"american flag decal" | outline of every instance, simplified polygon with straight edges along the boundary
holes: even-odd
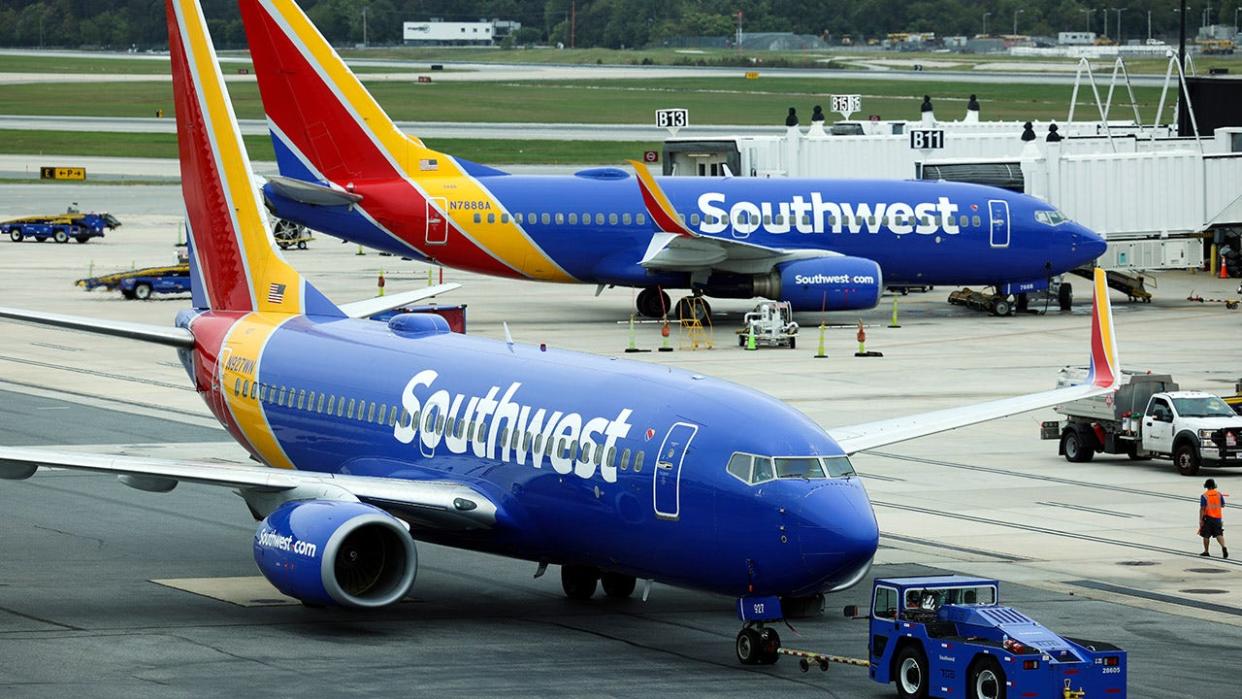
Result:
[[[419,164],[420,170],[427,171],[433,171],[438,169],[438,159],[420,159]]]
[[[278,304],[283,303],[286,285],[284,284],[273,283],[269,285],[269,289],[267,297],[268,302],[271,303]]]

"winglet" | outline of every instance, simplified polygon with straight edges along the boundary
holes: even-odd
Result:
[[[645,207],[653,222],[661,231],[688,237],[698,237],[697,233],[688,228],[678,214],[667,196],[655,181],[645,164],[639,161],[629,160],[629,164],[634,168]]]
[[[1106,272],[1097,266],[1094,271],[1094,295],[1089,383],[1101,388],[1112,388],[1116,386],[1121,374],[1119,367],[1115,333],[1109,299]]]

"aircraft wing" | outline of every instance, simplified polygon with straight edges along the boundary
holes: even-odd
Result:
[[[41,466],[116,474],[133,487],[163,493],[181,482],[219,486],[258,493],[274,493],[297,490],[298,498],[354,499],[371,504],[415,522],[418,526],[446,530],[486,529],[495,525],[498,507],[488,497],[465,483],[447,480],[423,481],[334,474],[188,460],[160,459],[60,451],[37,448],[0,447],[0,478],[17,480],[29,477]]]
[[[1091,358],[1090,371],[1085,382],[1075,386],[897,418],[830,429],[828,433],[847,454],[871,449],[978,423],[1061,404],[1114,391],[1121,375],[1117,361],[1117,353],[1105,275],[1102,269],[1096,268],[1094,276],[1095,295],[1091,339]]]
[[[689,236],[677,233],[657,232],[652,239],[640,265],[651,270],[692,271],[718,270],[743,274],[761,274],[770,271],[774,265],[791,260],[824,257],[840,256],[838,253],[820,249],[789,250],[774,248],[738,241],[701,235]]]
[[[386,311],[405,306],[429,298],[458,289],[463,285],[457,283],[446,283],[423,288],[339,305],[339,309],[347,316],[351,318],[365,318]]]
[[[745,274],[765,274],[779,263],[800,259],[839,256],[839,253],[821,249],[801,250],[775,248],[737,240],[702,235],[687,226],[643,163],[629,160],[636,173],[645,207],[657,229],[640,264],[646,269],[690,272],[716,270]]]

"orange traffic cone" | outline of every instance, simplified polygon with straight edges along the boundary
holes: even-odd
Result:
[[[1227,270],[1227,265],[1224,257],[1222,256],[1220,260],[1219,275],[1219,279],[1228,279],[1229,277]]]

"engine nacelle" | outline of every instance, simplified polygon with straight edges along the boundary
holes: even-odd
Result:
[[[363,503],[331,500],[307,500],[286,502],[262,520],[256,532],[253,545],[255,561],[266,579],[284,594],[309,604],[367,608],[381,607],[398,601],[408,593],[417,572],[417,555],[413,540],[402,522],[380,509]]]
[[[707,295],[724,298],[746,298],[759,297],[790,302],[794,311],[836,311],[869,309],[877,305],[884,287],[881,270],[878,264],[869,259],[845,256],[837,256],[792,261],[779,265],[769,273],[759,275],[713,274],[701,288]]]

